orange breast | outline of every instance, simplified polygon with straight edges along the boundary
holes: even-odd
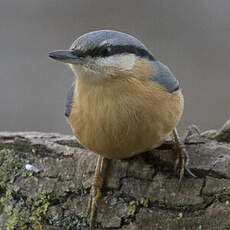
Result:
[[[105,82],[102,84],[94,85],[79,81],[75,88],[73,105],[69,120],[71,124],[73,132],[81,144],[87,148],[107,158],[127,158],[139,153],[158,147],[165,140],[172,130],[177,124],[181,117],[184,103],[182,94],[180,90],[173,93],[169,93],[153,81],[141,81],[135,78],[121,79],[123,80],[116,79],[112,81]]]

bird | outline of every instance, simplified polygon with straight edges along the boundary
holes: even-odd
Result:
[[[49,57],[56,60],[68,64],[76,77],[68,93],[65,114],[71,126],[73,133],[80,144],[98,155],[91,195],[89,200],[90,224],[90,228],[94,229],[95,216],[97,203],[102,195],[101,191],[106,174],[107,159],[120,159],[129,158],[141,153],[152,150],[158,147],[167,139],[169,135],[173,135],[177,157],[175,163],[175,168],[179,168],[179,180],[180,182],[186,169],[190,175],[195,176],[189,169],[189,159],[188,154],[178,134],[176,127],[180,120],[184,109],[184,98],[178,81],[168,67],[156,59],[144,44],[133,36],[119,31],[111,30],[98,30],[81,35],[76,39],[68,50],[58,50],[49,52]]]

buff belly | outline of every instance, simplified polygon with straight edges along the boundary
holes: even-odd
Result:
[[[75,100],[73,104],[71,113],[69,119],[73,132],[78,140],[82,145],[96,153],[108,158],[117,159],[128,158],[145,151],[153,149],[161,145],[180,120],[183,110],[184,103],[182,94],[180,90],[173,93],[169,93],[154,83],[141,84],[138,82],[127,81],[128,89],[124,82],[122,84],[116,83],[110,87],[103,85],[93,87],[79,83],[76,87],[74,94]]]

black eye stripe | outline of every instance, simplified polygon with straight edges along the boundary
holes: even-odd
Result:
[[[76,50],[73,52],[77,53],[75,54],[81,57],[88,57],[86,56],[95,57],[105,57],[114,55],[119,54],[123,54],[125,53],[130,54],[134,54],[140,57],[148,58],[150,60],[155,61],[155,58],[146,50],[142,48],[134,46],[129,45],[123,46],[118,45],[116,46],[106,46],[89,50],[83,52],[80,50]]]

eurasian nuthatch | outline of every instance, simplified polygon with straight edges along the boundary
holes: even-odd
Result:
[[[69,50],[60,50],[49,53],[49,57],[63,62],[68,63],[76,76],[76,79],[68,93],[68,98],[66,108],[66,115],[71,125],[73,132],[80,143],[100,156],[97,164],[94,183],[94,190],[90,204],[91,212],[91,223],[93,222],[96,202],[100,195],[100,190],[102,186],[103,173],[105,166],[105,158],[114,159],[128,158],[140,153],[153,149],[161,145],[172,131],[178,147],[182,161],[181,165],[180,178],[183,176],[186,163],[183,156],[184,154],[175,128],[181,117],[184,106],[184,99],[177,80],[167,66],[156,60],[147,48],[138,40],[132,36],[121,32],[109,30],[99,30],[82,35],[74,41]]]

